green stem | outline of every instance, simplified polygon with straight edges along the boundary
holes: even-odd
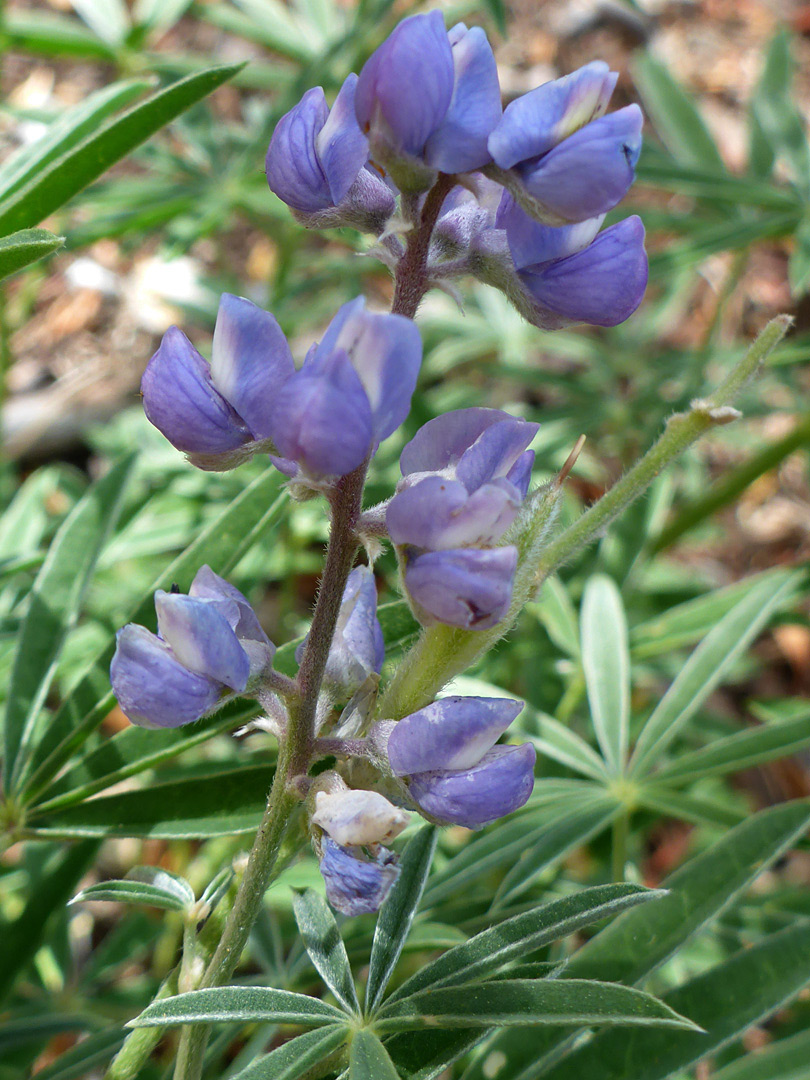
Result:
[[[627,811],[622,811],[614,820],[612,826],[611,861],[613,881],[620,883],[625,881],[625,868],[627,860],[627,845],[629,829],[629,815]]]
[[[133,1029],[127,1036],[121,1048],[104,1075],[104,1080],[133,1080],[145,1066],[154,1049],[166,1032],[159,1027],[151,1028],[144,1028]],[[179,965],[167,977],[161,985],[153,1001],[159,1001],[172,996],[177,992]]]

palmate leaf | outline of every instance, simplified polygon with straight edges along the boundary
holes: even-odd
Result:
[[[572,770],[590,778],[604,783],[609,779],[604,762],[588,743],[573,731],[553,718],[543,713],[534,713],[533,716],[540,729],[540,736],[530,736],[530,740],[538,751]]]
[[[129,1027],[147,1027],[202,1023],[252,1023],[265,1021],[315,1027],[345,1023],[346,1016],[340,1010],[316,998],[294,992],[267,987],[247,987],[231,986],[192,991],[151,1003],[135,1020],[130,1022]]]
[[[64,237],[57,236],[43,229],[25,229],[0,238],[0,281],[28,265],[58,250],[64,243]]]
[[[609,770],[614,775],[620,775],[623,770],[627,753],[629,734],[630,670],[626,620],[620,592],[613,581],[605,575],[595,575],[586,583],[581,612],[581,643],[582,661],[592,719],[597,738]]]
[[[498,980],[491,983],[473,984],[420,991],[402,1000],[384,1005],[374,1022],[377,1032],[394,1032],[434,1025],[445,1028],[528,1026],[550,1024],[579,1026],[583,1024],[645,1026],[651,1025],[693,1031],[696,1025],[644,991],[593,980]]]
[[[629,884],[614,884],[594,887],[551,902],[502,922],[449,950],[414,974],[388,998],[388,1003],[400,1000],[424,989],[455,985],[485,978],[504,966],[533,952],[540,947],[565,937],[588,925],[664,895],[664,893]]]
[[[3,774],[4,789],[9,795],[17,789],[22,766],[29,754],[35,741],[39,716],[56,670],[56,665],[68,630],[75,622],[97,558],[120,510],[123,492],[134,465],[134,456],[128,456],[89,489],[59,529],[32,588],[27,612],[20,632],[8,694],[5,722]]]
[[[617,1033],[600,1033],[587,1045],[573,1051],[544,1075],[549,1080],[577,1080],[584,1076],[596,1080],[663,1080],[719,1049],[790,1000],[810,981],[810,923],[804,922],[774,934],[666,995],[666,1001],[676,1010],[686,1010],[705,1030],[699,1034],[685,1033],[674,1038],[662,1038],[654,1032],[635,1033],[628,1040]]]
[[[630,775],[637,777],[648,771],[721,680],[731,666],[764,627],[771,616],[788,598],[800,580],[800,574],[790,574],[775,590],[770,580],[761,581],[715,626],[690,657],[645,724],[639,737],[629,767]]]
[[[314,966],[336,998],[347,1012],[360,1013],[360,1008],[348,956],[335,919],[322,897],[311,889],[296,897],[293,903],[293,910],[301,937]]]
[[[437,838],[437,829],[431,825],[423,827],[410,841],[401,858],[399,877],[380,910],[375,929],[369,965],[369,975],[366,989],[365,1012],[369,1016],[375,1011],[402,951],[423,892],[434,854]]]
[[[210,69],[178,81],[118,117],[107,120],[95,131],[54,159],[18,190],[0,202],[0,232],[9,232],[36,225],[156,132],[237,73],[243,65],[230,65]]]
[[[327,1059],[345,1043],[348,1033],[346,1027],[335,1025],[328,1025],[305,1033],[285,1043],[267,1055],[258,1058],[232,1078],[232,1080],[299,1080],[305,1073]]]
[[[810,827],[810,802],[801,800],[769,809],[744,820],[709,849],[694,858],[664,881],[669,894],[649,905],[643,905],[618,917],[571,957],[557,978],[596,978],[635,983],[646,977],[739,897],[766,866],[780,858]],[[502,1032],[493,1037],[482,1054],[466,1069],[462,1080],[488,1080],[486,1065],[492,1054],[502,1063],[510,1080],[531,1080],[542,1075],[549,1056],[554,1056],[569,1033],[553,1029],[532,1032],[531,1038],[519,1032]]]

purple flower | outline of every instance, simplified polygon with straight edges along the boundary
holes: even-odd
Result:
[[[215,707],[228,692],[243,693],[251,679],[272,663],[274,647],[267,638],[245,596],[205,566],[196,575],[188,596],[159,590],[155,594],[158,634],[131,623],[118,632],[116,649],[111,665],[111,683],[122,710],[133,723],[148,727],[174,727],[193,722]]]
[[[508,699],[450,697],[438,701],[406,717],[393,726],[387,745],[389,763],[395,775],[406,778],[411,797],[427,815],[438,822],[477,828],[517,809],[527,801],[533,788],[535,752],[530,743],[517,746],[495,746],[497,741],[521,710],[521,703]]]
[[[351,694],[362,685],[368,676],[381,670],[385,653],[382,630],[376,613],[377,595],[373,572],[367,566],[358,566],[350,573],[344,592],[334,635],[327,660],[324,680],[340,693]],[[296,659],[301,662],[308,637],[296,648]]]
[[[210,365],[177,327],[170,327],[144,373],[141,385],[146,417],[179,449],[195,457],[195,462],[209,468],[227,467],[244,459],[238,452],[248,444],[269,438],[272,398],[295,370],[288,344],[275,318],[246,299],[223,293],[217,317]]]
[[[486,140],[501,116],[500,92],[494,56],[483,30],[458,24],[448,34],[439,11],[406,18],[371,56],[361,71],[355,98],[356,115],[362,130],[369,133],[372,157],[391,170],[397,183],[409,185],[410,174],[401,172],[403,163],[421,161],[429,168],[449,173],[472,171],[491,161]],[[417,169],[416,186],[429,187]]]
[[[275,443],[284,459],[279,465],[294,472],[289,463],[297,463],[311,476],[342,476],[356,469],[407,417],[421,362],[422,343],[414,322],[401,316],[367,313],[361,297],[341,307],[318,346],[311,350],[300,369],[284,384],[271,403],[271,427]]]
[[[633,181],[641,144],[642,113],[636,104],[603,116],[617,78],[603,62],[595,62],[564,78],[546,84],[510,103],[488,141],[488,148],[498,168],[511,171],[513,181],[526,192],[541,215],[556,224],[581,221],[605,213],[623,198]]]
[[[376,912],[383,902],[399,874],[396,855],[381,847],[374,856],[369,856],[360,847],[342,847],[326,836],[322,845],[323,854],[320,860],[320,870],[325,882],[327,899],[338,912],[348,916],[354,916]]]
[[[438,622],[470,630],[486,630],[500,622],[508,614],[517,562],[517,550],[513,545],[490,549],[470,549],[431,551],[411,556],[406,548],[404,583],[419,620],[426,626]]]
[[[499,479],[482,485],[470,493],[462,483],[439,476],[429,476],[395,495],[388,506],[386,520],[389,535],[395,544],[405,544],[432,551],[475,546],[491,546],[501,537],[514,519],[522,501],[520,493],[507,479]]]
[[[321,87],[307,91],[301,101],[279,121],[271,140],[266,157],[266,173],[270,189],[301,216],[305,224],[321,225],[352,224],[379,233],[394,210],[394,197],[381,179],[365,167],[368,159],[368,141],[357,123],[354,104],[357,76],[351,73],[344,82],[330,111]]]

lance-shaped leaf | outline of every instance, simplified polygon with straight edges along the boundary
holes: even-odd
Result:
[[[456,1027],[532,1026],[545,1024],[578,1026],[587,1024],[635,1026],[660,1026],[694,1031],[696,1025],[647,993],[615,984],[588,980],[548,980],[506,980],[421,991],[403,1000],[384,1005],[374,1024],[378,1031],[400,1031],[432,1025],[449,1028]]]
[[[91,487],[60,527],[31,590],[27,612],[19,636],[6,706],[3,781],[6,792],[12,793],[22,765],[35,741],[39,716],[56,670],[56,665],[68,630],[75,622],[98,555],[118,515],[124,491],[134,463],[134,456],[128,456]]]
[[[801,1080],[807,1069],[807,1063],[810,1058],[810,1031],[804,1030],[792,1036],[781,1039],[720,1069],[713,1074],[712,1080]]]
[[[349,1080],[399,1080],[399,1076],[384,1046],[370,1029],[361,1029],[353,1036],[350,1050],[349,1067]]]
[[[587,889],[551,902],[502,922],[451,949],[415,973],[390,996],[389,1002],[400,1000],[424,989],[455,985],[482,979],[509,963],[526,956],[544,945],[563,938],[588,925],[665,894],[661,892],[629,884],[612,884]]]
[[[314,997],[275,988],[230,986],[197,990],[154,1002],[127,1026],[136,1027],[172,1026],[177,1024],[256,1022],[286,1023],[314,1027],[345,1022],[345,1014],[333,1006]]]
[[[647,721],[639,737],[630,765],[631,775],[638,776],[647,772],[719,683],[731,666],[764,627],[771,616],[786,600],[797,584],[798,574],[793,574],[775,589],[771,580],[764,580],[747,594],[713,629],[690,657]]]
[[[85,901],[101,900],[147,904],[168,910],[184,911],[191,906],[195,899],[193,891],[186,880],[160,868],[143,866],[135,868],[125,878],[98,883],[82,890],[69,902],[73,904]]]
[[[349,1012],[359,1013],[360,1009],[348,956],[335,919],[322,897],[311,889],[295,897],[292,907],[301,937],[314,966],[342,1006]]]
[[[25,229],[4,237],[0,238],[0,281],[28,265],[58,250],[64,243],[64,237],[57,236],[43,229]]]
[[[234,1076],[231,1080],[297,1080],[308,1071],[327,1059],[342,1045],[347,1036],[347,1030],[344,1026],[328,1025],[305,1033],[285,1043],[268,1054],[255,1059],[251,1064]]]
[[[371,1014],[376,1008],[399,958],[421,898],[433,858],[438,833],[434,826],[425,826],[412,838],[402,856],[399,877],[379,912],[372,946],[365,1004],[366,1015]]]
[[[578,1080],[585,1075],[590,1080],[625,1080],[629,1075],[635,1080],[664,1080],[719,1049],[790,1000],[810,981],[810,925],[805,922],[772,935],[757,945],[743,950],[728,960],[667,994],[665,999],[675,1009],[687,1011],[705,1030],[699,1034],[688,1032],[676,1037],[662,1038],[660,1033],[638,1032],[631,1042],[617,1033],[600,1033],[585,1046],[574,1050],[544,1074],[545,1080]]]
[[[664,881],[669,893],[655,902],[624,913],[583,946],[567,963],[558,977],[614,979],[633,984],[646,977],[734,901],[770,863],[779,859],[810,827],[810,802],[802,800],[777,806],[745,820],[707,850],[691,860]],[[484,1067],[491,1053],[504,1060],[512,1080],[529,1080],[541,1074],[548,1055],[557,1055],[559,1044],[569,1035],[565,1030],[534,1031],[529,1039],[518,1032],[503,1032],[493,1037],[486,1050],[465,1072],[462,1080],[488,1080]]]
[[[582,661],[591,713],[598,741],[610,772],[618,776],[623,770],[626,759],[629,733],[630,671],[626,621],[621,596],[614,582],[604,575],[595,575],[586,584],[581,613]]]
[[[230,65],[211,69],[184,78],[155,94],[144,102],[133,107],[121,116],[109,119],[84,139],[50,162],[47,167],[37,173],[24,185],[0,203],[0,232],[8,232],[36,225],[165,125],[237,73],[243,65]]]

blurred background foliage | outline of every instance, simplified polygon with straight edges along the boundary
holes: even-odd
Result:
[[[6,714],[0,922],[3,947],[0,1079],[100,1076],[132,1018],[173,968],[183,925],[176,912],[111,903],[65,907],[74,892],[145,863],[187,876],[197,894],[243,849],[259,818],[275,752],[268,736],[231,734],[252,715],[245,705],[177,733],[132,729],[111,700],[107,676],[112,632],[133,616],[150,626],[155,584],[186,586],[205,561],[250,595],[272,639],[283,646],[305,632],[327,530],[320,504],[290,504],[276,475],[258,460],[222,476],[196,472],[146,423],[136,397],[140,375],[163,330],[177,321],[206,352],[220,291],[235,291],[274,311],[300,358],[338,306],[362,290],[380,307],[390,299],[391,279],[351,231],[307,234],[266,186],[262,162],[274,123],[315,83],[331,94],[412,7],[387,0],[37,0],[4,4],[0,21],[3,67],[0,115],[0,386],[4,456],[0,472],[0,689]],[[519,724],[540,750],[536,796],[512,821],[475,835],[454,828],[441,833],[432,877],[403,958],[404,975],[428,955],[534,903],[619,877],[655,885],[758,810],[810,794],[810,679],[808,443],[810,439],[810,151],[807,140],[810,21],[806,5],[741,0],[545,3],[464,0],[442,5],[448,26],[461,19],[486,26],[495,45],[507,98],[599,56],[620,72],[616,103],[640,100],[648,120],[637,185],[613,217],[640,212],[648,229],[652,281],[643,308],[621,328],[543,334],[522,322],[500,294],[470,283],[461,309],[449,295],[431,293],[419,316],[427,354],[411,418],[374,459],[368,503],[391,495],[401,446],[421,424],[444,410],[486,403],[541,421],[535,481],[552,479],[581,433],[588,439],[567,486],[563,517],[570,521],[654,440],[668,416],[713,384],[775,312],[791,311],[796,327],[741,403],[744,419],[715,432],[657,482],[598,545],[574,558],[528,608],[514,634],[456,685],[461,692],[514,693],[528,702]],[[751,864],[783,858],[751,894],[744,874],[677,940],[651,986],[657,993],[717,971],[735,952],[810,916],[810,861],[803,848],[781,857],[798,826],[794,819],[749,854]],[[790,995],[780,983],[762,1008],[732,1022],[715,1067],[724,1080],[778,1079],[808,1045],[807,1001],[733,1040]],[[317,984],[294,932],[293,889],[319,884],[313,858],[296,859],[272,891],[251,946],[249,971],[278,986],[312,991]],[[210,1076],[235,1076],[256,1051],[282,1040],[266,1022],[213,1043]],[[378,577],[390,660],[408,643],[415,629],[397,594],[393,558],[381,558]],[[373,925],[368,917],[344,925],[350,958],[363,967]],[[797,1039],[762,1072],[745,1072],[746,1050]],[[143,1076],[164,1076],[174,1043],[165,1037]],[[697,1076],[689,1056],[643,1076]],[[529,959],[557,962],[578,942],[563,941]],[[726,907],[713,932],[689,936]]]

